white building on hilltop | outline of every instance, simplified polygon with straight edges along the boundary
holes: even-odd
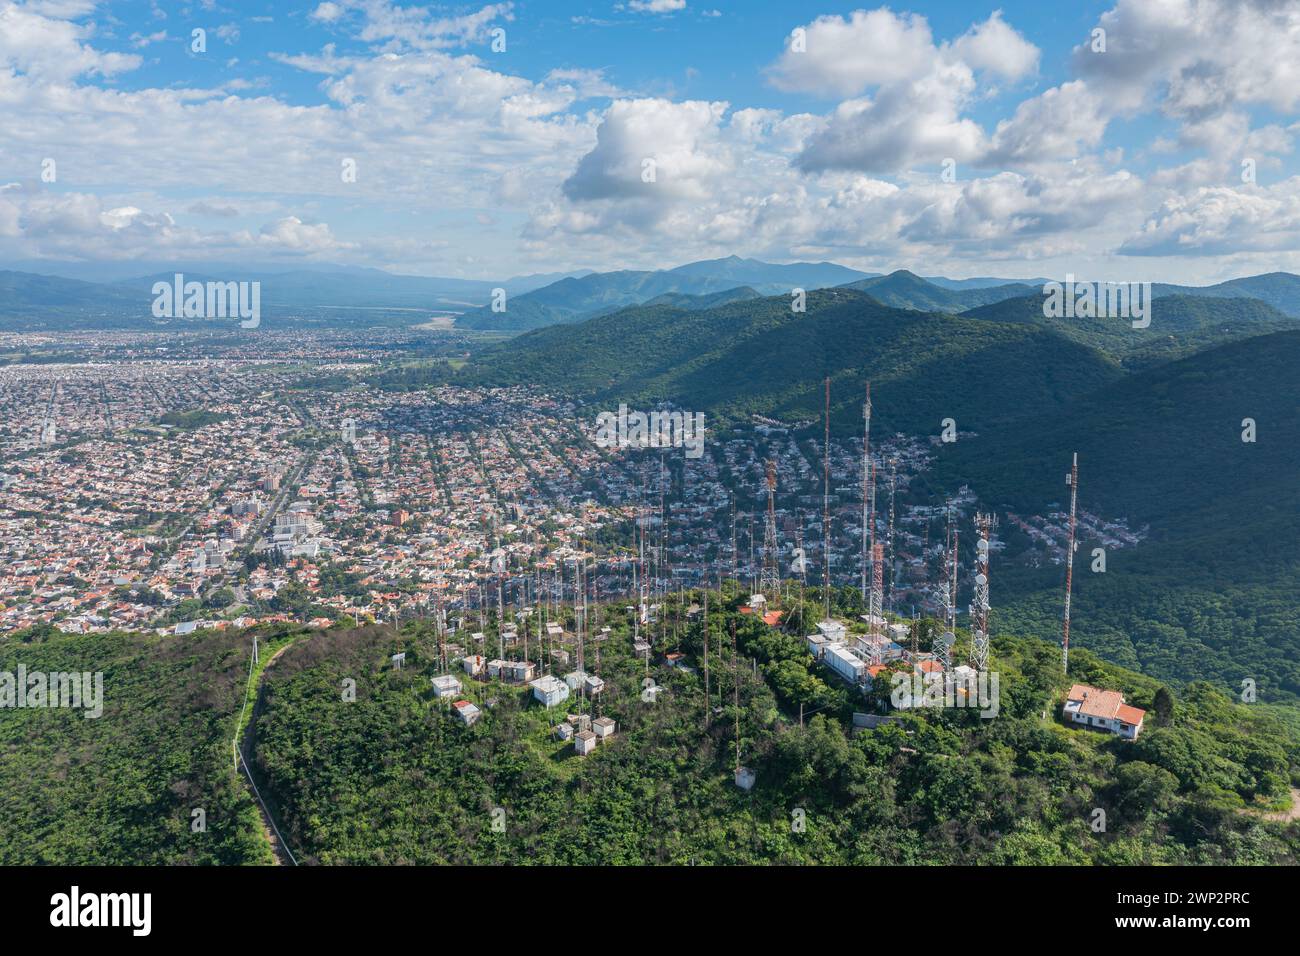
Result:
[[[1103,689],[1075,683],[1070,689],[1063,708],[1063,716],[1067,723],[1108,731],[1122,738],[1131,740],[1136,738],[1141,730],[1145,716],[1144,710],[1126,704],[1121,692]]]

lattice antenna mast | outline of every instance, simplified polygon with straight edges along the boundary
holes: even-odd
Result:
[[[971,666],[979,672],[986,668],[989,652],[989,635],[988,618],[990,609],[989,594],[989,538],[993,522],[992,515],[977,512],[975,520],[978,537],[976,547],[976,572],[973,597],[970,607],[972,635]]]
[[[1072,468],[1067,480],[1071,490],[1071,499],[1066,562],[1066,578],[1063,623],[1062,656],[1063,672],[1068,673],[1072,579],[1074,556],[1076,545],[1076,516],[1078,465],[1076,452],[1073,456]]]
[[[778,567],[778,552],[774,503],[776,484],[776,464],[774,460],[769,460],[766,465],[767,510],[766,510],[763,547],[763,565],[759,591],[771,601],[774,595],[779,597],[780,577]]]
[[[882,564],[880,554],[881,550],[876,538],[876,511],[875,507],[877,468],[869,463],[868,489],[869,509],[868,523],[869,527],[869,542],[871,551],[872,587],[868,610],[870,620],[869,631],[874,637],[879,631],[876,619],[882,617],[882,594],[881,584]]]
[[[830,620],[830,573],[831,551],[829,508],[829,458],[830,452],[829,437],[830,381],[829,375],[824,381],[824,436],[823,459],[824,484],[823,507],[823,522],[822,526],[824,563],[823,571],[824,620]]]
[[[656,594],[662,596],[665,585],[663,581],[665,577],[666,543],[665,476],[665,454],[661,449],[660,464],[659,495],[659,544],[657,555]]]
[[[738,579],[738,560],[737,537],[737,519],[735,501],[735,496],[734,491],[730,494],[731,504],[731,550],[733,579]]]
[[[869,503],[870,466],[869,462],[870,448],[870,431],[872,409],[869,380],[866,384],[864,408],[864,431],[862,469],[863,495],[861,586],[863,605],[869,604],[868,562],[870,558]]]
[[[943,564],[945,577],[945,618],[946,628],[942,640],[936,643],[936,654],[939,662],[945,673],[951,669],[951,651],[956,639],[956,605],[959,587],[958,568],[958,532],[952,521],[951,505],[948,510]]]
[[[897,466],[897,459],[891,457],[889,483],[890,487],[889,510],[889,516],[887,534],[887,564],[889,571],[888,608],[892,614],[895,607],[895,593],[897,560],[895,552],[895,509]]]
[[[873,639],[870,643],[870,653],[872,665],[881,663],[882,650],[878,623],[883,596],[883,545],[877,541],[873,546],[872,573],[873,577],[869,615],[870,619],[870,632]]]
[[[751,593],[757,589],[757,576],[758,566],[755,559],[755,548],[754,517],[752,513],[748,516],[748,530],[749,552],[748,570],[751,577]]]

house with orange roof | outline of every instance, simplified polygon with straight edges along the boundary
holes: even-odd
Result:
[[[1067,695],[1062,714],[1067,723],[1110,732],[1125,739],[1134,740],[1141,730],[1145,716],[1145,710],[1126,704],[1120,692],[1092,687],[1088,685],[1074,684]]]

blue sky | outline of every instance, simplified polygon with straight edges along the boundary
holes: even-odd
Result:
[[[951,275],[1061,275],[1202,282],[1275,269],[1300,270],[1300,202],[1295,154],[1300,87],[1286,64],[1300,60],[1300,3],[1169,0],[1150,2],[871,5],[665,0],[438,5],[369,0],[302,3],[0,0],[0,263],[220,261],[282,264],[339,262],[416,273],[486,278],[571,268],[650,268],[732,253],[776,260],[829,259],[876,272],[901,267]],[[192,50],[194,29],[205,30],[206,49]]]

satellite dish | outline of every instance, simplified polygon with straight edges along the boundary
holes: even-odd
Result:
[[[986,575],[982,574],[977,574],[975,580],[978,585],[982,586],[987,584],[987,579]]]

